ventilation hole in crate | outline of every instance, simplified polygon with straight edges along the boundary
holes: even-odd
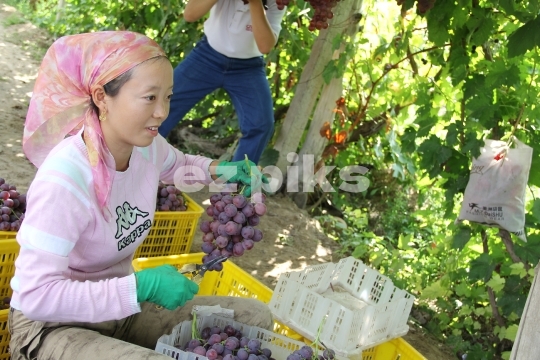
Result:
[[[352,343],[358,341],[359,336],[363,325],[364,317],[364,312],[355,312],[353,316],[353,318],[350,325],[350,329],[348,337],[348,343]]]
[[[300,317],[300,324],[304,326],[308,325],[309,324],[311,319],[313,318],[316,306],[317,300],[317,298],[311,294],[307,295],[305,301],[301,310]]]
[[[334,342],[337,340],[337,336],[340,332],[341,327],[342,329],[343,319],[345,314],[343,310],[340,310],[338,313],[333,325],[332,333],[330,336],[331,341]]]

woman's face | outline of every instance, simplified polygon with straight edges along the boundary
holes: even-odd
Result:
[[[134,68],[130,79],[121,87],[119,93],[114,97],[105,95],[106,117],[101,123],[102,130],[108,147],[111,152],[131,153],[133,146],[142,147],[149,146],[158,134],[158,128],[168,115],[173,84],[173,70],[169,61],[165,57],[144,62]]]

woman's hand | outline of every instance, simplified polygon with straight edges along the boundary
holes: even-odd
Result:
[[[232,162],[224,161],[219,162],[212,172],[212,164],[211,167],[211,175],[213,171],[217,177],[224,177],[225,182],[234,183],[244,186],[242,194],[247,197],[251,196],[252,190],[254,188],[260,188],[263,183],[269,184],[269,180],[263,175],[255,163],[246,159],[241,161]],[[215,162],[211,163],[215,165]]]
[[[137,284],[137,302],[143,302],[148,301],[161,306],[169,310],[173,310],[180,306],[184,306],[186,302],[192,299],[199,290],[199,286],[178,272],[176,268],[170,265],[163,265],[158,267],[146,269],[135,273]]]

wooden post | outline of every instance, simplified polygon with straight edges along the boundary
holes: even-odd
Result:
[[[319,35],[312,48],[309,60],[306,64],[296,87],[295,93],[274,147],[275,150],[279,151],[279,157],[276,165],[284,175],[288,165],[287,154],[291,152],[296,152],[307,124],[312,115],[317,100],[324,83],[322,74],[324,69],[331,59],[334,52],[332,43],[336,36],[343,36],[345,29],[347,29],[350,21],[354,21],[355,13],[354,15],[353,10],[362,0],[344,0],[339,2],[335,9],[335,14],[328,28],[320,31]]]
[[[289,194],[298,207],[304,208],[307,202],[307,190],[303,186],[313,178],[312,164],[304,164],[305,155],[310,157],[306,161],[318,163],[328,140],[320,135],[320,129],[327,120],[331,124],[335,117],[336,102],[342,95],[343,85],[343,77],[332,78],[329,83],[325,85],[321,72],[331,59],[338,59],[345,48],[345,44],[341,44],[340,48],[332,52],[330,58],[321,59],[320,53],[326,53],[334,37],[338,35],[342,37],[353,36],[358,29],[358,19],[357,14],[361,6],[362,0],[343,1],[343,7],[334,17],[335,23],[340,24],[340,28],[334,28],[333,35],[319,36],[308,62],[315,58],[319,60],[313,62],[313,67],[306,67],[303,72],[290,108],[284,121],[295,119],[288,125],[289,130],[294,129],[297,134],[282,131],[276,143],[275,149],[281,152],[277,165],[285,175],[285,168],[289,163],[286,157],[287,153],[296,151],[308,120],[316,103],[315,111],[314,111],[305,141],[299,154],[299,158],[294,164],[298,169],[298,175],[287,179],[287,184],[294,190]],[[305,89],[300,90],[303,78],[308,78],[310,93]],[[317,103],[317,96],[321,87],[322,89]],[[309,77],[317,76],[317,80]],[[299,111],[305,111],[305,113],[296,113]],[[321,44],[325,47],[323,51]],[[295,102],[296,107],[292,108]]]
[[[540,263],[535,269],[535,277],[531,286],[523,312],[521,318],[517,334],[513,346],[510,358],[510,360],[538,360],[540,356],[540,286],[538,274]]]

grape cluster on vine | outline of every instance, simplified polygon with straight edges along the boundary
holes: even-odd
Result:
[[[314,14],[311,20],[308,28],[310,31],[326,29],[329,25],[328,20],[332,19],[334,15],[332,10],[337,4],[338,0],[308,0],[308,2],[314,10]]]
[[[331,11],[337,4],[341,0],[307,0],[313,9],[314,13],[309,25],[308,29],[311,31],[318,30],[327,29],[329,25],[328,20],[332,19],[335,14]],[[282,10],[290,4],[290,0],[276,0],[277,9]]]
[[[252,249],[255,243],[261,241],[263,237],[262,231],[256,228],[260,221],[260,217],[264,215],[267,211],[265,203],[266,197],[262,192],[254,193],[249,199],[241,194],[234,195],[228,192],[222,192],[211,196],[210,201],[211,205],[207,207],[206,214],[214,219],[212,221],[206,220],[201,222],[200,229],[204,234],[203,236],[202,251],[206,254],[203,258],[203,262],[207,262],[220,256],[242,256],[246,250]],[[223,265],[220,263],[213,266],[211,270],[221,271]]]
[[[183,196],[181,190],[172,185],[167,185],[160,182],[158,185],[156,204],[156,211],[186,211],[187,207]]]
[[[18,231],[25,215],[26,205],[26,194],[21,194],[17,191],[16,186],[6,183],[5,179],[0,178],[0,231]]]

